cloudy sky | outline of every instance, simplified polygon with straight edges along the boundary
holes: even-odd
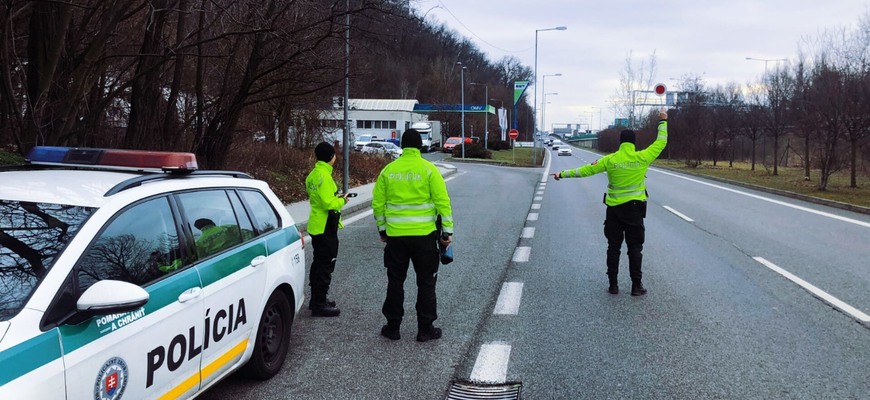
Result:
[[[619,85],[619,76],[624,70],[629,52],[637,65],[655,53],[657,64],[656,80],[675,90],[679,79],[688,75],[701,76],[707,85],[713,86],[730,82],[745,83],[758,80],[764,72],[766,62],[746,59],[795,59],[806,39],[817,38],[821,32],[834,29],[856,29],[860,19],[870,13],[870,1],[864,0],[591,0],[411,0],[411,4],[431,23],[443,23],[470,40],[494,62],[505,56],[515,56],[530,68],[535,66],[535,30],[566,26],[567,31],[538,31],[537,71],[539,82],[543,75],[563,74],[546,78],[543,89],[548,93],[559,93],[547,96],[545,123],[549,128],[555,123],[591,123],[593,130],[613,122],[614,113],[607,101],[614,99]],[[543,94],[538,87],[537,97],[540,114]],[[535,88],[531,86],[527,92],[531,102]],[[773,69],[778,62],[769,61],[766,68]]]

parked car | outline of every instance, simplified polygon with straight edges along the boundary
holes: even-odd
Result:
[[[395,158],[399,157],[402,153],[402,149],[398,146],[390,142],[372,142],[367,144],[362,148],[361,152],[371,154],[377,154],[390,157]]]
[[[357,137],[354,143],[354,150],[361,151],[364,146],[369,143],[380,140],[377,135],[364,134]]]
[[[562,144],[557,151],[557,155],[560,156],[565,155],[570,156],[572,155],[572,151],[571,146]]]
[[[191,398],[240,369],[256,379],[267,379],[282,370],[290,343],[292,323],[305,300],[305,245],[292,217],[268,185],[241,172],[199,170],[193,153],[54,147],[35,147],[26,158],[30,164],[4,168],[0,173],[0,272],[0,286],[3,292],[0,310],[0,358],[2,362],[1,399],[118,399]]]

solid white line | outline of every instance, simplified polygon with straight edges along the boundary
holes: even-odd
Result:
[[[535,233],[535,227],[524,227],[522,231],[521,238],[533,238]]]
[[[343,220],[343,224],[350,224],[355,222],[361,219],[372,215],[373,214],[373,210],[369,209],[365,211]]]
[[[452,176],[450,177],[449,177],[445,179],[444,178],[445,183],[450,181],[454,179],[455,177],[456,176]]]
[[[693,222],[694,220],[685,215],[666,205],[663,206],[663,208],[669,211],[688,222]]]
[[[769,261],[761,257],[753,257],[753,259],[797,284],[810,292],[814,295],[847,313],[862,322],[870,322],[870,316],[838,299],[835,297],[794,275]]]
[[[535,221],[539,219],[538,218],[539,214],[537,213],[529,213],[527,219],[527,220],[531,221]]]
[[[870,228],[870,223],[857,220],[821,211],[816,210],[801,206],[745,192],[698,180],[653,168],[651,170],[667,175],[705,185],[738,194],[765,201],[776,204],[819,215],[866,227]]]
[[[522,295],[523,283],[521,282],[507,282],[503,284],[494,310],[494,314],[499,315],[517,315],[518,313]]]
[[[531,247],[525,246],[520,246],[515,248],[515,252],[512,259],[513,262],[529,262]]]
[[[544,198],[540,196],[536,196],[538,197],[534,197],[534,201],[540,201]]]
[[[540,209],[541,208],[541,204],[537,203],[533,203],[535,204],[532,204],[531,209],[536,210]]]
[[[507,370],[511,349],[510,343],[502,342],[493,342],[482,345],[471,374],[470,379],[475,382],[504,383],[506,380]]]

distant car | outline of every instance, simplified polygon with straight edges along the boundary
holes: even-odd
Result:
[[[372,135],[364,134],[366,135],[361,135],[355,140],[354,145],[354,150],[358,151],[362,151],[362,148],[367,144],[372,142],[381,140],[376,135]]]
[[[382,155],[392,157],[390,158],[395,158],[399,157],[402,153],[402,149],[394,144],[390,142],[379,142],[371,142],[363,146],[361,152],[365,153]]]
[[[565,144],[560,141],[556,140],[555,139],[552,143],[552,149],[555,150],[559,150],[560,146],[562,146]]]
[[[450,153],[452,152],[454,147],[461,144],[462,142],[462,138],[458,137],[449,137],[445,142],[443,148],[443,152]],[[470,142],[470,139],[467,139],[466,142]]]
[[[563,144],[563,145],[559,147],[557,151],[557,155],[560,156],[564,155],[571,156],[572,154],[572,150],[570,146],[566,145]]]
[[[544,139],[544,144],[548,146],[552,146],[553,142],[553,140],[551,139]]]

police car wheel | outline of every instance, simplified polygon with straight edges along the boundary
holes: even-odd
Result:
[[[285,294],[276,290],[265,305],[258,328],[252,356],[243,369],[243,373],[251,378],[263,380],[270,378],[280,371],[288,352],[293,317],[292,310]]]

